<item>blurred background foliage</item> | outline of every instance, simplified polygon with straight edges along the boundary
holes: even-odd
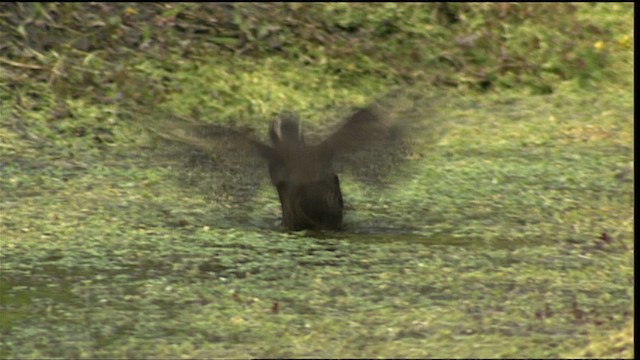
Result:
[[[29,139],[42,138],[69,143],[74,137],[91,138],[101,145],[121,137],[116,119],[138,116],[142,109],[163,109],[198,118],[203,112],[219,121],[252,121],[272,115],[283,108],[298,110],[304,118],[316,119],[319,113],[331,115],[331,109],[363,104],[393,87],[417,85],[422,87],[450,88],[482,92],[507,89],[545,95],[566,84],[585,90],[608,83],[632,84],[632,74],[626,74],[618,63],[633,63],[633,22],[627,14],[633,11],[633,3],[602,4],[546,3],[176,3],[0,3],[0,97],[3,102],[2,125],[14,131],[4,135],[7,151],[15,150],[16,137]]]
[[[344,82],[363,76],[377,76],[396,83],[426,81],[434,85],[466,87],[480,89],[525,87],[536,93],[551,93],[559,81],[576,79],[585,87],[592,80],[606,75],[611,48],[632,46],[632,29],[618,22],[619,14],[634,10],[632,4],[451,3],[337,3],[323,4],[289,3],[31,3],[5,3],[0,6],[2,41],[0,52],[5,70],[4,76],[15,82],[27,73],[52,83],[60,96],[75,96],[74,92],[95,91],[97,100],[103,87],[123,86],[137,65],[149,58],[172,60],[176,57],[204,61],[239,58],[261,61],[275,57],[318,66],[328,73],[339,75]],[[583,15],[602,12],[599,18]]]

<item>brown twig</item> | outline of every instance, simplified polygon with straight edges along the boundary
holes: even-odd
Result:
[[[44,70],[48,69],[48,67],[37,65],[36,65],[21,63],[10,60],[0,57],[0,62],[13,66],[23,68],[38,70]]]

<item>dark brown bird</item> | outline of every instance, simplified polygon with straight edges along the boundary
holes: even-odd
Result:
[[[271,182],[277,191],[281,205],[284,226],[290,230],[317,229],[339,230],[342,226],[344,205],[339,178],[334,167],[336,160],[348,158],[350,154],[366,150],[374,154],[365,160],[354,157],[356,161],[346,162],[353,168],[366,168],[368,172],[384,168],[381,158],[392,152],[391,148],[400,143],[398,122],[393,123],[373,105],[356,111],[346,119],[336,131],[325,139],[315,144],[308,144],[305,139],[301,121],[292,113],[282,113],[271,122],[268,132],[269,145],[252,138],[245,132],[218,125],[181,120],[172,121],[169,136],[166,131],[160,133],[165,139],[178,140],[183,143],[203,149],[212,154],[223,152],[234,155],[221,156],[219,162],[228,161],[232,158],[243,159],[249,158],[250,151],[267,161]]]
[[[369,143],[373,143],[384,135],[384,123],[369,109],[361,109],[351,116],[340,129],[324,141],[316,145],[306,145],[300,120],[292,114],[286,113],[273,120],[269,129],[269,137],[271,141],[271,148],[261,144],[257,145],[259,152],[268,162],[271,181],[278,193],[281,204],[284,226],[290,230],[319,229],[338,230],[342,225],[344,205],[338,176],[333,165],[336,156],[363,148]]]
[[[271,125],[269,131],[272,147],[266,156],[269,166],[271,181],[277,190],[282,207],[283,221],[285,227],[292,230],[313,229],[339,229],[342,224],[343,214],[343,201],[338,178],[332,163],[333,155],[331,149],[324,145],[310,146],[305,143],[300,121],[292,115],[288,114],[274,120]]]

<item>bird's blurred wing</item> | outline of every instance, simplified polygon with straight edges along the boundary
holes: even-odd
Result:
[[[331,152],[337,155],[347,154],[359,151],[375,145],[376,146],[383,142],[387,142],[393,134],[392,130],[393,126],[373,105],[356,111],[345,120],[338,129],[323,142],[319,145],[331,150]]]
[[[192,186],[201,188],[202,192],[214,195],[223,193],[238,198],[245,198],[253,196],[260,181],[268,176],[266,161],[272,154],[272,149],[255,138],[250,129],[235,128],[229,125],[210,124],[173,115],[166,115],[148,120],[145,125],[155,142],[155,154],[160,162],[179,169],[178,176]]]
[[[422,158],[432,145],[435,145],[444,134],[447,125],[442,117],[438,115],[438,103],[441,99],[434,96],[428,96],[418,91],[406,90],[390,94],[363,109],[356,111],[343,122],[342,126],[321,145],[331,149],[336,157],[338,171],[346,170],[360,180],[367,183],[379,184],[390,175],[400,175],[401,164]]]
[[[240,157],[253,156],[257,155],[268,159],[271,148],[253,137],[251,129],[238,129],[223,125],[206,123],[173,115],[169,117],[166,117],[160,121],[156,121],[148,126],[149,131],[157,138],[172,143],[179,143],[185,146],[205,152],[209,153],[215,157],[233,159]]]

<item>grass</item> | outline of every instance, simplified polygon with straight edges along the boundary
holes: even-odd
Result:
[[[461,82],[456,90],[417,84],[427,94],[438,94],[440,101],[432,113],[429,104],[415,104],[429,115],[425,120],[447,124],[447,132],[436,145],[416,142],[408,162],[384,187],[373,187],[353,174],[341,174],[347,204],[346,231],[337,233],[283,232],[278,226],[279,202],[267,179],[267,167],[226,173],[184,168],[140,131],[140,118],[173,113],[207,120],[240,124],[264,133],[267,118],[283,108],[297,111],[312,124],[325,124],[344,114],[345,108],[361,105],[399,85],[398,74],[375,76],[378,67],[375,57],[370,64],[376,71],[341,77],[324,64],[264,53],[260,60],[239,56],[188,57],[169,51],[165,57],[124,57],[113,64],[98,55],[81,64],[75,63],[71,51],[58,59],[67,72],[58,78],[23,78],[15,68],[3,65],[0,98],[3,101],[0,133],[0,358],[78,357],[77,358],[237,358],[237,357],[633,357],[634,288],[633,50],[621,42],[632,15],[622,15],[619,4],[578,7],[576,18],[602,26],[613,23],[610,33],[580,40],[593,45],[597,37],[604,37],[609,61],[589,80],[573,74],[568,79],[554,81],[552,94],[540,94],[539,87],[498,86],[489,91],[471,91]],[[399,22],[374,12],[355,13],[350,7],[329,6],[322,11],[340,14],[336,21],[348,29],[364,21]],[[252,194],[238,194],[224,182],[245,182],[248,175],[264,181],[250,182]],[[371,70],[365,62],[355,62],[355,68]],[[497,79],[513,86],[508,74]],[[86,87],[73,85],[83,76]],[[332,64],[350,61],[339,56]]]

